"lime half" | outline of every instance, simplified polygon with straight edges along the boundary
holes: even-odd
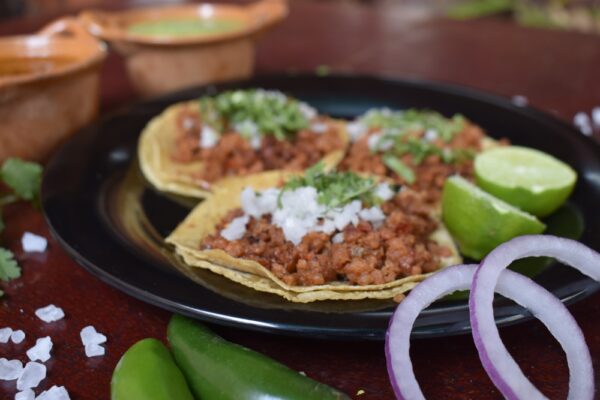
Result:
[[[476,260],[480,260],[498,245],[517,236],[528,234],[537,234],[543,232],[546,226],[534,216],[522,211],[499,199],[485,192],[460,176],[452,176],[446,182],[443,190],[442,203],[443,220],[450,232],[457,242],[463,254]]]
[[[538,216],[545,216],[550,214],[563,204],[569,196],[574,188],[577,176],[574,170],[566,164],[547,154],[537,150],[516,146],[507,146],[492,149],[477,155],[474,165],[477,184],[484,190],[501,199],[525,211]]]

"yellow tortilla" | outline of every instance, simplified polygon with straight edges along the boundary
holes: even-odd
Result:
[[[177,252],[187,265],[211,270],[232,280],[258,290],[276,294],[294,302],[308,302],[320,300],[347,299],[387,299],[409,290],[418,282],[426,278],[426,274],[416,275],[377,285],[352,285],[342,282],[334,282],[323,285],[305,286],[290,286],[278,278],[269,270],[254,260],[236,258],[219,249],[199,250],[199,243],[209,235],[216,233],[216,227],[230,211],[241,207],[240,193],[246,186],[259,190],[277,186],[291,174],[278,171],[273,171],[221,186],[212,196],[196,207],[165,241],[174,245]],[[443,259],[440,268],[463,262],[447,230],[440,222],[440,227],[432,236],[432,240],[451,249],[452,255]]]
[[[161,114],[151,120],[142,133],[138,145],[138,154],[141,170],[148,181],[159,190],[197,198],[204,198],[222,186],[226,187],[232,185],[237,181],[245,181],[248,177],[233,176],[224,178],[209,185],[203,180],[193,177],[203,170],[203,161],[198,161],[187,163],[181,163],[173,161],[171,156],[175,149],[176,138],[178,134],[177,129],[177,119],[180,112],[186,108],[197,104],[193,101],[172,105]],[[342,159],[349,141],[344,122],[340,120],[329,119],[328,124],[335,125],[344,144],[344,148],[330,153],[322,159],[327,169],[335,167]]]

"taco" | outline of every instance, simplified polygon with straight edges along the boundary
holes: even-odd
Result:
[[[476,154],[492,147],[508,142],[505,140],[498,142],[487,136],[482,129],[458,113],[449,119],[434,111],[411,109],[396,111],[385,108],[369,110],[347,125],[347,131],[351,137],[352,143],[346,156],[339,166],[340,170],[348,170],[385,177],[421,193],[428,204],[439,206],[443,186],[447,177],[458,174],[470,180],[473,176],[473,160]]]
[[[349,140],[343,122],[320,115],[311,107],[280,92],[257,89],[230,91],[192,101],[176,104],[168,108],[148,124],[140,136],[138,153],[141,169],[148,181],[160,190],[188,196],[203,198],[220,186],[247,176],[274,170],[301,171],[321,160],[329,167],[335,166],[342,158]]]
[[[462,262],[457,250],[443,225],[423,203],[420,194],[405,187],[398,187],[350,172],[326,172],[322,164],[317,164],[301,176],[275,172],[251,177],[219,189],[207,200],[197,206],[166,240],[175,246],[176,251],[188,265],[208,269],[256,290],[274,293],[294,302],[343,299],[384,299],[397,298],[431,273],[441,268]]]

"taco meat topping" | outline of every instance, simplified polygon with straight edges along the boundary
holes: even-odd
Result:
[[[207,237],[201,244],[201,249],[221,249],[234,257],[254,260],[270,270],[279,278],[289,285],[320,285],[335,281],[339,281],[354,285],[381,284],[405,277],[435,271],[440,267],[440,258],[451,255],[449,248],[438,245],[429,236],[437,229],[438,223],[430,217],[429,209],[422,206],[422,199],[420,194],[404,189],[391,200],[384,203],[380,206],[386,218],[380,225],[360,219],[356,225],[350,223],[339,233],[312,232],[305,234],[298,246],[286,239],[282,229],[273,224],[270,215],[249,219],[246,229],[240,239],[229,241],[218,233]],[[230,213],[217,227],[218,232],[226,228],[232,220],[242,217],[243,211],[239,209]]]
[[[363,178],[352,173],[336,172],[325,173],[319,165],[306,171],[305,176],[292,179],[281,189],[273,188],[258,192],[248,188],[243,191],[241,197],[242,207],[229,213],[216,228],[218,232],[204,239],[200,246],[203,249],[221,249],[234,257],[255,260],[289,285],[319,285],[334,281],[357,285],[383,284],[405,277],[434,271],[440,267],[442,257],[451,255],[451,249],[436,244],[431,238],[439,223],[432,217],[430,208],[423,203],[422,195],[411,190],[394,191],[388,184],[378,184],[370,178]]]
[[[213,182],[225,176],[234,175],[245,175],[273,169],[298,170],[306,169],[333,151],[343,149],[344,142],[336,126],[327,119],[319,116],[313,108],[280,92],[257,89],[224,92],[212,97],[205,97],[181,110],[177,120],[177,136],[172,159],[180,164],[203,160],[205,168],[196,178],[209,182]]]
[[[468,179],[473,178],[473,156],[481,151],[485,134],[482,130],[459,115],[450,118],[446,118],[434,112],[413,110],[393,111],[386,109],[376,109],[368,112],[356,121],[349,124],[348,130],[354,141],[346,157],[340,165],[340,169],[349,170],[389,177],[400,183],[422,193],[429,204],[435,204],[439,201],[445,180],[451,175],[458,174]]]

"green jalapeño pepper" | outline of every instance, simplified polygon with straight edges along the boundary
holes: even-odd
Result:
[[[127,350],[118,363],[113,373],[111,384],[111,400],[194,400],[183,375],[175,363],[168,349],[159,341],[155,339],[143,339]]]
[[[259,353],[227,341],[216,335],[202,325],[185,317],[173,315],[168,327],[168,338],[174,358],[186,377],[193,393],[199,399],[222,400],[280,400],[286,399],[312,400],[335,400],[350,399],[346,395],[328,386],[310,379]]]

